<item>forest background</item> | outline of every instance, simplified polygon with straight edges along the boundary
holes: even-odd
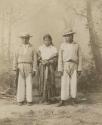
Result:
[[[3,91],[8,92],[8,89],[10,94],[14,93],[15,89],[15,77],[12,71],[12,66],[13,54],[17,47],[18,48],[21,43],[19,36],[24,33],[29,33],[33,36],[30,41],[33,45],[36,50],[41,45],[43,41],[42,38],[46,33],[50,33],[53,39],[53,42],[55,46],[59,49],[59,47],[63,39],[62,35],[65,30],[65,29],[69,29],[72,28],[76,33],[74,39],[74,41],[79,43],[81,47],[83,59],[83,70],[82,74],[79,79],[78,85],[79,91],[86,93],[91,91],[102,90],[102,55],[102,0],[21,0],[0,0],[0,89],[1,93]],[[56,76],[56,83],[55,83],[58,90],[59,92],[60,86],[60,81],[57,75]],[[34,88],[38,88],[37,77],[36,77],[34,81]],[[11,90],[12,88],[13,92]]]

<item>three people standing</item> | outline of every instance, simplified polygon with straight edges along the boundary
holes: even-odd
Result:
[[[80,48],[78,44],[73,41],[74,32],[70,31],[66,32],[63,36],[65,38],[65,42],[62,43],[59,52],[59,56],[56,47],[55,48],[52,42],[52,38],[50,34],[46,34],[43,38],[43,45],[39,47],[37,54],[36,53],[32,48],[32,45],[29,43],[30,35],[21,36],[22,42],[23,40],[23,44],[21,47],[16,53],[14,57],[13,69],[16,71],[18,68],[19,70],[18,84],[17,91],[17,101],[20,105],[21,104],[25,101],[25,96],[28,103],[29,104],[33,103],[32,102],[32,78],[37,70],[37,66],[38,67],[39,77],[39,92],[42,99],[41,101],[44,102],[50,103],[50,99],[56,95],[55,78],[55,72],[57,68],[57,62],[58,64],[58,71],[61,77],[61,101],[59,105],[60,106],[66,105],[65,104],[67,100],[72,100],[70,101],[74,102],[76,101],[77,89],[77,76],[81,74],[82,66],[82,58]]]

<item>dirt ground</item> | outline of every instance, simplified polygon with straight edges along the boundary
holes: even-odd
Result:
[[[14,98],[4,98],[0,99],[0,125],[102,125],[102,93],[91,93],[87,94],[87,101],[83,101],[76,105],[68,105],[64,107],[57,107],[57,102],[56,104],[48,105],[39,104],[35,104],[32,106],[26,106],[28,105],[20,106],[16,105]]]

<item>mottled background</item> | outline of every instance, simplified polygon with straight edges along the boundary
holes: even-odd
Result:
[[[19,36],[24,33],[29,33],[34,36],[31,38],[31,42],[36,50],[37,50],[38,46],[42,44],[42,38],[44,34],[49,33],[52,35],[54,45],[59,49],[60,44],[63,40],[62,34],[66,29],[70,29],[71,28],[76,32],[75,37],[75,41],[79,43],[81,47],[83,58],[83,73],[81,77],[79,82],[85,91],[93,87],[96,88],[97,83],[100,83],[102,71],[101,65],[102,63],[102,54],[101,56],[102,50],[101,51],[102,45],[102,37],[101,32],[102,34],[102,27],[101,29],[102,23],[102,1],[100,0],[0,0],[0,48],[1,46],[0,53],[0,81],[1,79],[0,85],[1,83],[0,88],[4,88],[4,89],[8,88],[8,84],[10,86],[14,85],[13,83],[14,79],[12,77],[13,73],[12,72],[12,67],[13,53],[15,50],[21,43]],[[60,84],[59,81],[58,84]]]

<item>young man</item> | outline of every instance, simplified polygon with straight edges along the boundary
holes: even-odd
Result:
[[[72,103],[75,103],[76,99],[77,89],[77,75],[80,75],[81,73],[82,67],[81,69],[82,63],[82,58],[79,45],[73,41],[74,32],[71,30],[69,31],[65,33],[64,33],[63,37],[65,38],[65,42],[63,42],[60,48],[59,54],[58,65],[58,70],[61,77],[61,101],[59,105],[60,106],[61,106],[65,105],[67,100],[70,99]]]
[[[55,48],[52,42],[52,38],[50,34],[46,34],[43,38],[43,45],[39,47],[38,53],[39,63],[39,90],[40,94],[42,97],[42,102],[47,103],[47,104],[50,103],[51,99],[50,101],[51,97],[55,96],[56,91],[55,88],[55,72],[57,65],[57,57],[58,55],[56,47]]]
[[[34,51],[32,46],[29,41],[31,36],[28,34],[24,34],[26,35],[20,36],[20,37],[22,41],[22,45],[21,46],[18,50],[19,51],[15,52],[14,56],[13,65],[13,69],[16,73],[18,69],[19,73],[18,78],[17,95],[17,101],[19,105],[22,105],[24,102],[26,98],[26,100],[28,105],[31,105],[32,103],[32,78],[35,74],[37,66],[37,60],[35,51]]]

